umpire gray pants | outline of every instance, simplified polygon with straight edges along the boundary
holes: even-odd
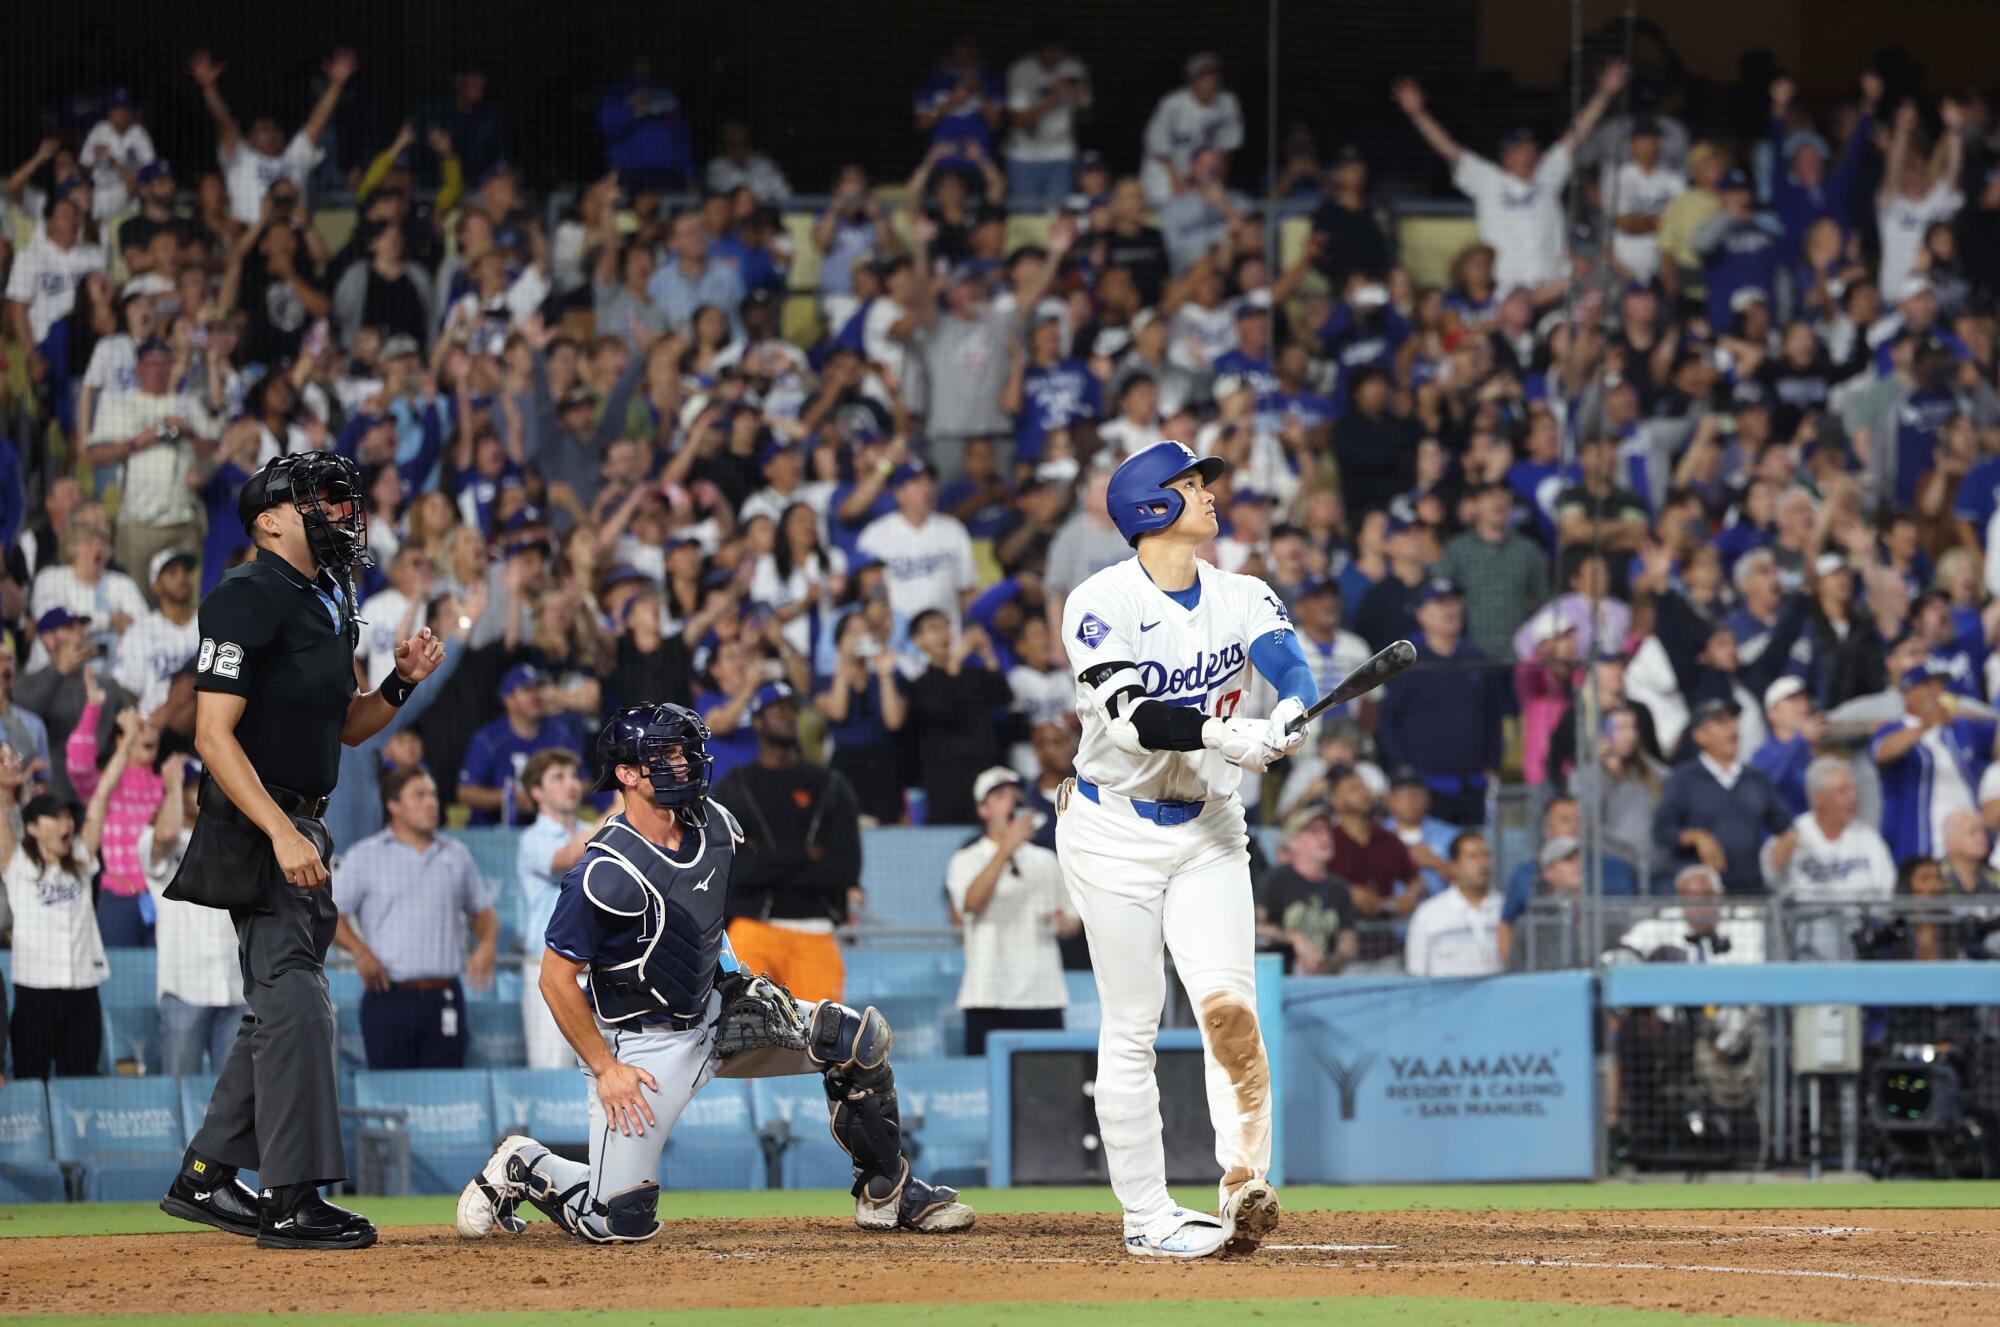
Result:
[[[348,1176],[340,1124],[337,1071],[337,1019],[322,965],[334,935],[338,915],[329,884],[313,889],[297,888],[278,879],[269,912],[232,911],[249,1014],[245,1016],[214,1089],[205,1118],[191,1145],[200,1156],[232,1167],[257,1171],[262,1187],[340,1182]],[[330,857],[330,843],[324,827],[313,821],[294,820],[297,825]]]

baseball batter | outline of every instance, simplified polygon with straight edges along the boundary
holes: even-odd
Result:
[[[731,813],[707,797],[713,768],[706,727],[695,713],[676,704],[627,708],[608,723],[597,741],[598,790],[619,789],[625,807],[592,838],[583,858],[564,876],[547,931],[539,985],[556,1023],[584,1066],[590,1125],[588,1166],[558,1156],[530,1137],[509,1136],[459,1196],[456,1228],[466,1238],[525,1228],[515,1209],[524,1200],[565,1230],[593,1243],[638,1242],[656,1235],[660,1158],[669,1134],[689,1100],[714,1077],[765,1077],[813,1073],[824,1076],[834,1138],[853,1160],[857,1225],[872,1230],[956,1231],[973,1225],[974,1213],[950,1187],[927,1185],[912,1174],[902,1147],[888,1024],[873,1006],[860,1012],[831,1001],[800,1006],[778,986],[739,969],[725,935],[727,889],[741,831]]]
[[[1194,554],[1218,533],[1212,484],[1227,468],[1220,458],[1201,458],[1179,441],[1160,441],[1128,458],[1112,476],[1107,499],[1111,517],[1138,555],[1088,577],[1066,600],[1062,631],[1078,677],[1077,708],[1083,726],[1074,788],[1059,796],[1057,847],[1066,883],[1087,929],[1102,1012],[1095,1103],[1112,1186],[1123,1208],[1125,1249],[1137,1256],[1191,1258],[1253,1251],[1277,1223],[1280,1204],[1266,1177],[1272,1147],[1270,1075],[1255,1008],[1254,921],[1244,809],[1236,791],[1245,771],[1257,774],[1305,741],[1285,728],[1316,699],[1314,675],[1278,597],[1260,580],[1220,571]],[[1164,946],[1198,1014],[1206,1057],[1206,1084],[1222,1175],[1219,1217],[1174,1206],[1167,1187],[1154,1047],[1165,996]],[[1253,667],[1280,697],[1269,719],[1241,714]]]

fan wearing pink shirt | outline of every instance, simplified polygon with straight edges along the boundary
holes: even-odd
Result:
[[[101,761],[97,736],[102,706],[101,692],[93,675],[88,680],[86,705],[65,747],[66,769],[79,797],[90,799],[102,777],[115,777],[107,808],[100,855],[103,870],[96,907],[100,933],[106,947],[150,947],[153,942],[153,908],[138,847],[139,835],[150,826],[164,794],[164,784],[155,767],[159,751],[160,731],[132,707],[120,712],[117,719],[118,746]]]

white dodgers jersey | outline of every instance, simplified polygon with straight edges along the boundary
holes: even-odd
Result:
[[[1235,794],[1242,771],[1213,751],[1149,751],[1136,755],[1120,749],[1108,735],[1104,700],[1136,684],[1151,700],[1194,708],[1211,717],[1250,717],[1245,707],[1251,687],[1249,644],[1274,631],[1293,629],[1281,599],[1262,580],[1222,571],[1196,558],[1199,598],[1187,609],[1155,585],[1135,556],[1091,575],[1066,598],[1062,632],[1072,671],[1079,676],[1114,666],[1092,684],[1078,681],[1077,707],[1082,729],[1076,769],[1082,779],[1130,798],[1148,800],[1212,800]]]

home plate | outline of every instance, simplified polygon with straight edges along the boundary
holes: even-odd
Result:
[[[1361,1251],[1396,1251],[1400,1246],[1396,1244],[1265,1244],[1261,1247],[1266,1251],[1279,1252],[1338,1252]]]

